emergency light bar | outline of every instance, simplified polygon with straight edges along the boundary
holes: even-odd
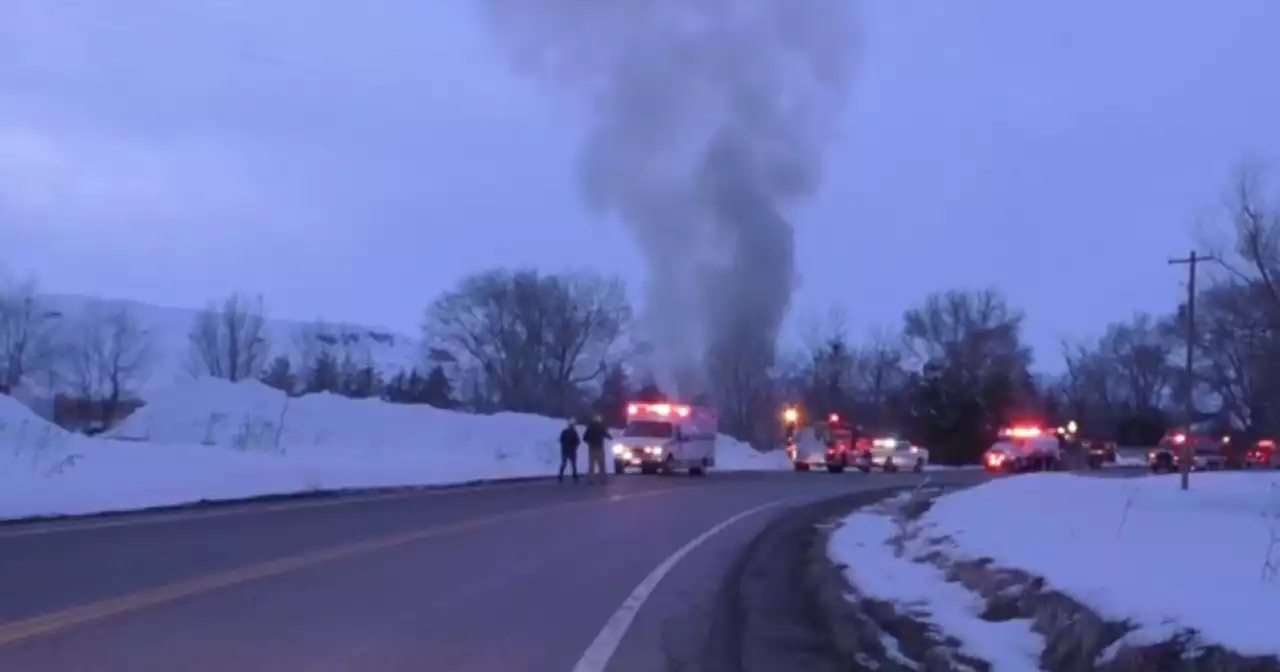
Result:
[[[1043,432],[1042,428],[1038,427],[1030,427],[1021,426],[1002,429],[1000,433],[1004,436],[1016,438],[1029,438],[1041,436]]]
[[[654,413],[661,416],[671,416],[673,413],[681,418],[690,416],[691,410],[689,406],[681,405],[673,405],[666,403],[659,403],[657,404],[632,404],[628,406],[628,415],[637,415],[643,413]]]

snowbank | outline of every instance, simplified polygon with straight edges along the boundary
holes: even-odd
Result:
[[[256,382],[233,383],[213,379],[185,381],[154,394],[144,407],[103,437],[92,439],[60,430],[39,418],[15,400],[0,397],[0,518],[113,511],[213,500],[336,489],[429,485],[554,474],[559,462],[557,438],[563,424],[554,418],[510,413],[486,416],[323,394],[294,398]],[[766,470],[790,468],[783,454],[762,454],[727,437],[722,437],[717,452],[719,470]]]
[[[1178,490],[1178,478],[1103,479],[1057,474],[1037,474],[1004,479],[940,498],[922,520],[928,535],[949,537],[958,547],[955,555],[992,558],[997,566],[1017,568],[1046,579],[1050,586],[1065,593],[1109,619],[1130,621],[1139,628],[1126,636],[1127,644],[1139,645],[1167,640],[1179,631],[1194,630],[1202,642],[1216,644],[1248,656],[1280,654],[1280,576],[1280,478],[1272,472],[1197,474],[1188,493]]]
[[[78,435],[67,432],[41,418],[18,400],[8,396],[0,395],[0,483],[4,483],[21,475],[35,474],[54,475],[74,462],[77,448],[82,447],[88,440]]]
[[[1045,642],[1024,620],[991,621],[981,618],[986,605],[979,597],[953,581],[938,566],[914,560],[926,551],[925,545],[907,535],[904,522],[896,517],[903,500],[897,499],[853,513],[830,535],[828,546],[828,555],[844,567],[845,577],[859,590],[859,598],[888,602],[895,611],[930,624],[937,632],[921,634],[922,639],[934,635],[934,655],[944,655],[956,670],[974,666],[973,659],[989,663],[993,672],[1021,672],[1038,669],[1038,659]],[[886,631],[879,638],[889,660],[912,668],[918,663],[917,652],[905,650],[903,645]],[[955,638],[957,643],[947,644],[948,637]]]

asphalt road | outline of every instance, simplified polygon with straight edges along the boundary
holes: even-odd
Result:
[[[892,485],[913,486],[921,477],[908,474],[715,473],[707,478],[625,476],[600,486],[540,482],[370,497],[295,501],[0,528],[0,670],[140,672],[391,670],[504,671],[636,670],[703,669],[692,663],[714,647],[719,598],[732,569],[762,530],[806,502]],[[974,472],[934,472],[932,479],[974,481]]]

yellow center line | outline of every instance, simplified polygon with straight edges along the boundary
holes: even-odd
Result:
[[[95,622],[254,581],[275,577],[306,568],[392,549],[421,541],[494,526],[501,523],[560,510],[664,494],[681,488],[665,488],[645,492],[614,495],[606,499],[577,500],[538,508],[506,512],[445,525],[440,525],[376,539],[337,546],[216,573],[25,619],[0,624],[0,648],[38,636],[53,634],[81,625]]]

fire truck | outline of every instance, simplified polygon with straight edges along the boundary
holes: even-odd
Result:
[[[806,471],[823,468],[832,473],[842,473],[847,467],[854,466],[854,447],[855,437],[854,428],[845,423],[837,412],[829,414],[825,421],[806,426],[801,425],[801,415],[798,407],[786,407],[783,412],[783,424],[786,452],[796,471]]]
[[[1191,433],[1181,429],[1168,430],[1155,449],[1149,452],[1147,456],[1149,468],[1153,473],[1174,473],[1179,471],[1183,451],[1189,447],[1191,456],[1190,466],[1192,471],[1217,470],[1228,467],[1228,449],[1231,443],[1231,437],[1226,435],[1208,435],[1201,433]]]
[[[1264,438],[1255,442],[1246,453],[1244,463],[1245,468],[1280,468],[1280,463],[1277,459],[1276,443],[1274,439]]]
[[[615,473],[622,474],[632,467],[646,474],[659,473],[668,474],[678,470],[685,470],[692,476],[700,476],[715,465],[718,417],[714,410],[702,407],[664,402],[660,403],[631,403],[627,409],[628,423],[613,448]]]
[[[1060,467],[1062,458],[1061,439],[1056,429],[1033,424],[1020,424],[1000,429],[998,440],[983,455],[983,465],[987,470],[1017,473],[1030,471],[1055,470]]]

